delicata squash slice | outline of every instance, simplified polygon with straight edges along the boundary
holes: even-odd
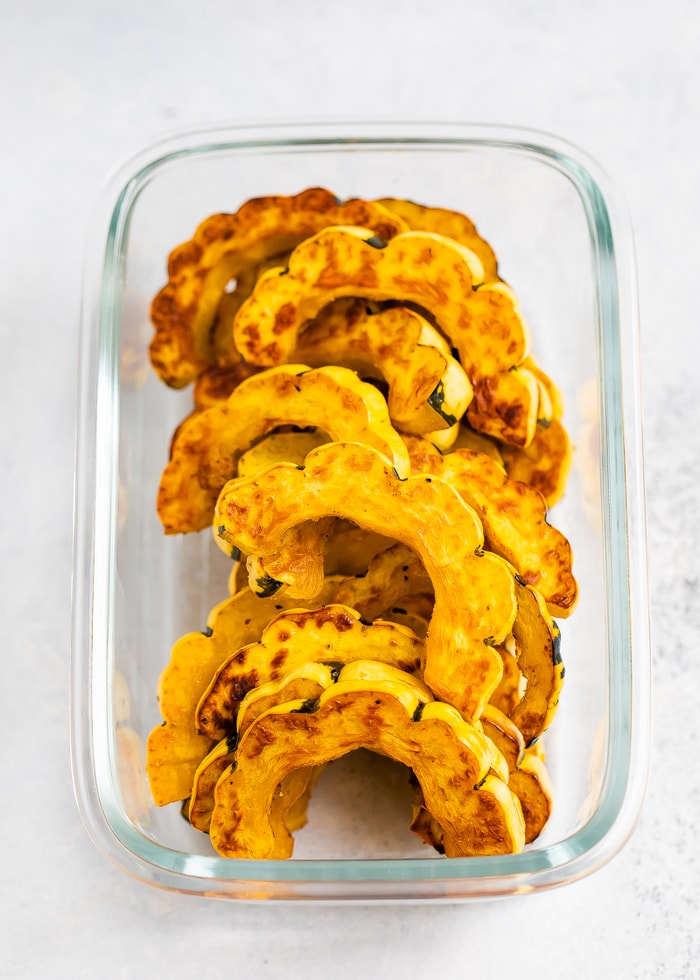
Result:
[[[383,378],[388,386],[388,407],[393,424],[404,431],[418,433],[449,428],[463,415],[472,397],[472,389],[464,370],[452,356],[447,342],[425,319],[410,309],[399,306],[383,310],[371,307],[364,301],[351,298],[337,301],[323,308],[299,336],[293,356],[294,360],[316,366],[339,364],[356,370],[361,376]]]
[[[338,604],[331,604],[312,610],[284,612],[270,622],[258,641],[233,651],[213,675],[197,706],[196,727],[211,740],[219,740],[235,732],[238,705],[253,688],[273,681],[309,662],[343,664],[360,659],[370,659],[387,663],[414,674],[421,665],[423,644],[412,632],[394,623],[379,621],[370,624],[351,608]]]
[[[168,385],[178,388],[189,384],[206,368],[216,363],[216,350],[211,333],[218,305],[228,283],[274,256],[290,250],[307,237],[326,227],[334,225],[360,225],[387,240],[406,227],[400,218],[379,205],[359,200],[341,202],[326,189],[312,188],[293,196],[271,196],[249,200],[234,214],[214,214],[199,225],[192,239],[174,249],[168,260],[168,282],[152,301],[151,317],[155,330],[150,349],[151,362],[157,374]]]
[[[484,281],[498,280],[497,258],[493,250],[486,240],[479,234],[473,222],[465,214],[444,208],[424,206],[408,200],[385,198],[377,202],[401,218],[411,230],[429,231],[451,239],[466,247],[476,254],[481,262],[484,272]]]
[[[271,556],[278,550],[286,532],[305,520],[318,520],[327,516],[343,517],[368,529],[394,538],[415,551],[432,581],[436,602],[425,647],[424,677],[435,694],[455,705],[467,718],[477,718],[501,678],[503,661],[493,647],[508,636],[517,612],[513,570],[503,559],[483,550],[483,530],[477,515],[451,487],[437,478],[423,475],[401,480],[387,459],[370,447],[349,443],[330,443],[308,454],[303,469],[287,463],[277,464],[254,479],[230,481],[219,496],[214,519],[214,533],[223,550],[228,552],[235,546],[248,555]]]
[[[371,384],[360,381],[350,369],[331,366],[313,370],[304,365],[285,365],[251,377],[238,386],[225,402],[186,419],[174,436],[170,460],[161,477],[156,509],[167,534],[201,530],[210,523],[218,493],[227,481],[236,474],[236,458],[251,446],[256,439],[282,424],[318,427],[335,440],[355,440],[374,446],[389,457],[400,475],[406,475],[410,465],[404,444],[390,423],[385,400]]]
[[[538,393],[536,381],[527,370],[515,370],[526,354],[529,336],[514,292],[504,282],[484,283],[483,266],[476,255],[450,239],[427,232],[406,232],[385,243],[367,229],[340,227],[327,229],[301,243],[290,256],[288,269],[281,275],[272,270],[261,276],[251,297],[241,307],[233,322],[234,343],[246,361],[263,365],[277,364],[289,358],[306,323],[331,301],[346,296],[414,303],[428,311],[459,354],[460,362],[473,386],[475,398],[479,390],[484,392],[476,419],[478,423],[489,409],[496,413],[489,419],[493,434],[523,446],[532,438],[537,411]]]
[[[462,449],[442,455],[425,440],[410,436],[405,440],[409,450],[413,472],[431,473],[448,482],[477,513],[483,524],[486,547],[511,563],[525,582],[537,588],[544,598],[551,613],[566,618],[573,610],[577,600],[577,584],[572,572],[572,553],[570,544],[564,535],[548,523],[546,502],[538,490],[527,484],[508,478],[502,466],[483,454]]]
[[[188,798],[196,768],[211,747],[211,739],[198,733],[195,724],[195,714],[198,703],[216,671],[233,651],[259,638],[265,626],[281,611],[300,605],[299,601],[284,597],[263,600],[246,588],[213,608],[204,631],[189,633],[180,638],[173,646],[169,663],[161,675],[159,687],[159,706],[164,721],[151,732],[147,744],[147,768],[152,794],[156,805],[161,806]],[[318,604],[329,601],[339,581],[331,577],[326,584],[326,593],[319,597]]]
[[[524,844],[524,823],[518,802],[497,772],[503,773],[503,760],[491,741],[464,720],[453,707],[435,701],[422,682],[388,666],[360,661],[340,671],[335,682],[312,701],[298,700],[274,706],[256,719],[239,738],[233,763],[216,784],[215,803],[209,830],[213,846],[222,856],[260,859],[279,855],[279,847],[269,815],[276,787],[293,771],[337,759],[357,748],[366,748],[389,756],[411,768],[422,788],[427,807],[445,830],[445,852],[450,856],[520,852]]]

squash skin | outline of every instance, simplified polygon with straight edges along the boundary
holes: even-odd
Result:
[[[209,835],[216,850],[224,856],[247,858],[268,858],[276,852],[275,831],[267,817],[275,787],[294,769],[325,763],[359,747],[378,751],[412,768],[423,790],[427,806],[445,828],[445,852],[451,856],[518,852],[524,844],[524,826],[521,809],[507,785],[491,771],[498,753],[488,739],[462,719],[453,707],[435,702],[420,687],[397,676],[400,672],[390,671],[385,681],[375,673],[373,679],[344,681],[342,671],[336,684],[323,692],[316,702],[292,701],[269,710],[253,722],[237,744],[234,771],[227,770],[217,783]]]
[[[356,610],[334,603],[316,609],[281,613],[267,625],[258,641],[232,651],[215,672],[201,697],[195,713],[197,730],[214,742],[227,737],[235,732],[237,713],[241,702],[249,692],[263,684],[269,684],[310,662],[342,664],[368,659],[398,667],[405,672],[415,673],[420,669],[423,653],[423,643],[410,631],[394,623],[379,621],[369,624]]]
[[[504,283],[486,283],[479,257],[450,239],[427,232],[406,232],[379,246],[368,230],[339,227],[328,229],[301,243],[290,256],[287,276],[262,274],[251,297],[242,305],[233,321],[234,343],[246,361],[265,366],[278,364],[289,358],[306,321],[315,316],[324,305],[344,296],[415,303],[428,311],[459,354],[459,359],[474,389],[484,391],[474,427],[481,429],[488,410],[490,433],[519,445],[528,445],[536,421],[538,390],[534,377],[524,370],[513,372],[526,355],[530,338],[514,291]]]
[[[400,475],[407,475],[410,466],[404,445],[390,423],[385,401],[372,385],[360,381],[354,373],[345,368],[329,367],[312,370],[304,365],[286,365],[254,376],[239,385],[225,402],[186,419],[174,436],[170,460],[163,472],[158,492],[157,510],[166,534],[183,533],[201,530],[210,524],[217,496],[227,480],[234,476],[236,457],[249,448],[255,439],[282,424],[313,425],[327,432],[332,439],[353,439],[373,445],[387,454]]]
[[[387,402],[392,423],[403,431],[420,433],[447,428],[463,415],[472,397],[471,385],[461,366],[454,359],[444,338],[419,314],[405,307],[371,308],[365,301],[349,298],[325,306],[298,337],[292,359],[315,367],[336,363],[356,370],[362,377],[375,376],[385,380],[389,388]],[[440,394],[439,408],[433,407],[438,390]]]
[[[308,455],[303,470],[282,462],[254,480],[231,481],[218,497],[213,531],[221,547],[228,552],[233,545],[248,555],[268,556],[274,554],[287,531],[304,520],[317,520],[328,515],[347,518],[372,531],[392,536],[417,552],[430,578],[435,592],[435,605],[425,649],[424,677],[430,688],[441,698],[455,705],[468,719],[477,718],[498,683],[503,670],[501,658],[492,647],[507,637],[516,615],[515,588],[511,567],[497,556],[483,550],[483,530],[477,515],[447,484],[435,477],[415,476],[402,481],[378,453],[365,445],[334,443],[320,447]],[[490,603],[481,603],[481,596],[490,596]]]
[[[155,331],[150,347],[151,364],[159,377],[171,387],[182,388],[196,379],[202,371],[216,362],[216,345],[212,343],[212,327],[220,300],[228,280],[245,274],[273,256],[287,251],[325,227],[341,224],[367,227],[386,240],[406,227],[399,217],[376,204],[359,200],[339,202],[331,192],[321,188],[311,188],[293,196],[272,196],[248,200],[235,214],[214,214],[198,226],[192,239],[175,248],[168,259],[168,282],[155,297],[151,306],[151,318]]]
[[[414,437],[405,439],[409,452],[413,472],[432,473],[449,483],[476,512],[483,522],[486,547],[508,561],[526,583],[535,587],[544,597],[550,612],[563,618],[573,613],[578,597],[578,587],[572,571],[573,558],[570,544],[564,535],[548,523],[546,502],[538,490],[523,482],[510,479],[502,466],[483,454],[460,449],[445,455],[440,454],[426,441]]]
[[[211,748],[211,739],[198,733],[195,726],[195,712],[199,701],[215,672],[233,650],[258,639],[266,625],[283,610],[299,606],[299,602],[285,597],[262,600],[245,588],[211,610],[206,631],[187,633],[174,644],[169,664],[162,672],[159,685],[159,705],[164,722],[153,729],[147,741],[147,769],[153,799],[158,807],[185,799],[190,795],[194,775],[198,765]],[[329,579],[327,587],[330,596],[337,586],[337,579]],[[319,604],[327,597],[322,595]]]

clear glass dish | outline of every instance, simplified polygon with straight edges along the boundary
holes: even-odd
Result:
[[[242,899],[373,900],[456,900],[522,893],[566,883],[589,873],[611,858],[632,832],[645,787],[650,727],[650,667],[633,244],[625,210],[601,169],[574,147],[544,134],[482,125],[347,123],[220,128],[177,136],[146,150],[111,178],[97,212],[86,257],[76,507],[72,715],[74,781],[82,818],[97,847],[126,871],[150,883],[185,893]],[[177,636],[203,626],[210,608],[226,596],[226,562],[207,534],[165,538],[155,512],[155,493],[173,429],[190,410],[191,391],[174,392],[158,381],[147,362],[150,299],[164,283],[166,255],[208,214],[234,210],[249,197],[296,191],[323,185],[341,197],[400,197],[466,212],[498,253],[501,273],[519,296],[532,331],[534,355],[564,390],[565,423],[577,446],[567,492],[551,519],[572,541],[581,595],[577,611],[561,624],[567,679],[559,711],[545,741],[556,798],[554,815],[542,836],[518,855],[445,860],[409,834],[405,773],[387,761],[355,753],[330,767],[314,793],[307,827],[297,835],[295,857],[287,861],[240,861],[217,857],[205,836],[189,828],[175,804],[158,810],[151,801],[143,760],[146,735],[161,720],[156,697],[158,679]]]

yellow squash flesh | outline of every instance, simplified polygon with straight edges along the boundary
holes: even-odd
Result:
[[[525,448],[503,445],[501,449],[505,468],[511,479],[527,483],[536,488],[551,508],[562,498],[571,465],[572,455],[572,447],[567,431],[559,420],[554,418],[546,424],[538,424],[532,442]]]
[[[572,549],[565,536],[547,522],[547,504],[539,492],[528,484],[508,478],[503,467],[483,454],[462,449],[441,456],[427,441],[413,437],[406,439],[413,472],[434,474],[449,483],[478,514],[483,524],[486,547],[510,562],[524,581],[535,587],[543,596],[551,613],[563,617],[569,616],[575,607],[578,595],[577,584],[572,572]]]
[[[222,492],[217,503],[213,529],[223,551],[236,547],[247,555],[270,556],[277,551],[286,533],[304,520],[318,520],[327,516],[343,517],[377,533],[392,536],[416,552],[430,578],[435,592],[435,605],[425,649],[424,678],[437,695],[455,705],[468,718],[477,718],[502,676],[502,661],[493,647],[508,636],[516,614],[515,581],[510,566],[499,557],[483,550],[483,530],[477,515],[450,486],[435,477],[419,476],[401,480],[386,459],[370,447],[353,444],[331,443],[309,453],[303,469],[280,463],[253,480],[232,480]]]
[[[482,265],[484,273],[484,281],[493,281],[498,279],[497,259],[493,250],[486,240],[479,234],[473,222],[464,214],[448,209],[424,206],[411,201],[391,198],[384,198],[377,202],[401,218],[411,230],[427,231],[449,238],[466,247],[477,255]]]
[[[332,300],[349,296],[414,303],[428,311],[459,354],[459,359],[476,393],[482,392],[474,424],[481,431],[487,417],[491,434],[520,445],[528,445],[536,421],[538,390],[534,377],[525,370],[513,371],[527,354],[528,334],[516,296],[505,283],[483,283],[483,269],[476,255],[448,238],[425,232],[406,232],[385,243],[367,229],[340,227],[326,230],[300,244],[291,255],[286,275],[262,274],[253,293],[236,314],[233,328],[235,345],[248,362],[264,365],[278,364],[290,357],[304,324]]]
[[[413,311],[399,306],[383,310],[370,308],[361,299],[338,300],[324,308],[298,337],[293,359],[315,367],[330,364],[338,364],[354,369],[363,377],[378,377],[385,380],[389,388],[387,402],[392,423],[403,431],[420,433],[448,428],[463,415],[472,397],[471,385],[461,366],[455,361],[445,340],[425,319]]]
[[[223,856],[265,859],[280,852],[269,814],[275,790],[284,778],[297,769],[320,765],[363,747],[391,757],[412,769],[422,789],[427,807],[445,830],[445,852],[451,856],[519,852],[525,843],[521,808],[505,783],[491,771],[498,754],[493,744],[449,706],[434,702],[424,685],[398,671],[374,665],[366,679],[357,676],[357,663],[354,676],[346,680],[342,670],[335,685],[324,690],[315,702],[295,701],[274,707],[256,719],[241,737],[236,748],[235,765],[221,776],[216,786],[214,810],[209,829],[213,846]]]
[[[196,379],[203,370],[217,362],[217,352],[212,329],[220,302],[229,281],[246,275],[273,256],[286,252],[311,235],[331,225],[362,225],[387,240],[407,226],[399,218],[379,205],[359,200],[340,202],[326,189],[312,188],[293,196],[272,196],[249,200],[234,214],[214,214],[198,226],[192,239],[174,249],[168,260],[168,283],[155,297],[151,306],[151,318],[155,331],[150,348],[151,364],[160,378],[172,387],[181,388]]]
[[[248,693],[262,684],[270,683],[309,662],[346,664],[358,659],[373,659],[415,673],[421,665],[423,644],[413,633],[397,624],[379,621],[372,623],[363,620],[354,609],[335,603],[314,610],[282,613],[266,627],[259,640],[232,652],[214,674],[200,700],[196,713],[196,728],[212,740],[218,740],[231,735],[235,728],[239,704]]]
[[[390,423],[385,400],[373,386],[358,379],[354,372],[342,367],[328,367],[312,370],[304,365],[287,365],[253,376],[238,386],[225,402],[187,419],[179,428],[173,440],[170,460],[163,473],[158,493],[157,510],[165,531],[169,534],[201,530],[210,524],[217,495],[226,482],[236,474],[236,458],[249,448],[256,439],[283,424],[318,427],[334,439],[356,440],[374,446],[389,457],[399,473],[406,476],[409,468],[408,456],[402,441]]]
[[[282,611],[299,605],[299,601],[286,598],[261,599],[246,588],[213,608],[205,631],[188,633],[179,639],[172,648],[170,662],[161,675],[159,686],[159,706],[164,721],[151,732],[147,744],[147,770],[154,802],[159,806],[185,799],[190,795],[195,769],[210,749],[212,740],[198,733],[195,724],[195,714],[198,703],[215,673],[232,651],[259,638],[267,624]],[[337,580],[329,579],[328,590],[335,591]],[[319,605],[327,597],[321,595]]]

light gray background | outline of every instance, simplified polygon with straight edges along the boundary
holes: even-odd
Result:
[[[68,0],[64,3],[0,0],[0,333],[2,360],[0,447],[2,500],[0,752],[3,779],[0,977],[219,977],[224,973],[258,977],[432,976],[482,978],[700,977],[700,848],[695,826],[700,819],[698,704],[700,700],[700,595],[698,591],[700,444],[697,271],[700,266],[698,182],[700,147],[700,6],[690,0],[619,2],[608,0],[496,0],[489,2],[225,2],[221,0]],[[621,854],[591,878],[551,893],[478,906],[342,908],[245,906],[184,899],[152,890],[112,868],[90,844],[79,821],[70,784],[67,707],[73,458],[78,328],[82,249],[88,219],[106,172],[142,145],[175,128],[215,121],[341,116],[487,121],[532,126],[566,136],[599,160],[625,191],[635,224],[640,277],[655,676],[655,727],[649,793],[637,831]]]

